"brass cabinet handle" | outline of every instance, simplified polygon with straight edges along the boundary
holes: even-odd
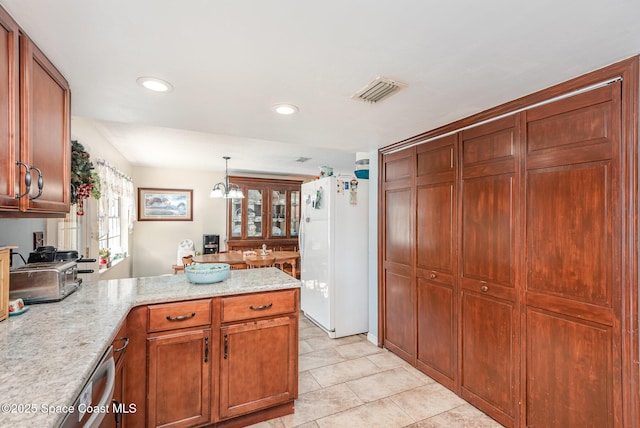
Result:
[[[254,307],[253,305],[252,305],[248,307],[252,310],[264,310],[268,309],[272,307],[273,303],[269,303],[268,305],[262,305]]]
[[[194,312],[193,312],[189,315],[183,315],[175,317],[167,316],[166,317],[167,320],[170,321],[183,321],[195,317],[196,313]]]

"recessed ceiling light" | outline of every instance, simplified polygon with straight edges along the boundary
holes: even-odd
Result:
[[[295,113],[300,109],[296,106],[291,104],[278,104],[273,106],[273,108],[278,114],[285,115],[290,115]]]
[[[152,77],[140,77],[136,80],[137,83],[145,88],[155,92],[168,92],[172,90],[173,86],[168,82],[161,79],[156,78]]]

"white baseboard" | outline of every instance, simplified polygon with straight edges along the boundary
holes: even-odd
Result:
[[[368,334],[367,332],[367,340],[374,344],[374,345],[378,346],[378,340],[377,336],[374,335],[369,332]]]

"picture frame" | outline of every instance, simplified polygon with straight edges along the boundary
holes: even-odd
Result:
[[[138,221],[193,221],[193,206],[192,189],[141,188],[138,188]]]

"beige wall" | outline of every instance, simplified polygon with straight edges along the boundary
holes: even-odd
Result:
[[[172,273],[171,266],[177,262],[177,251],[179,243],[185,239],[193,240],[197,251],[202,252],[202,234],[218,234],[223,241],[225,234],[225,199],[209,199],[209,194],[214,184],[224,179],[224,171],[215,172],[199,171],[184,169],[164,169],[139,167],[135,169],[133,177],[136,190],[141,187],[176,189],[193,189],[193,221],[137,221],[134,227],[134,233],[135,237],[132,252],[135,257],[133,276],[138,277]]]

